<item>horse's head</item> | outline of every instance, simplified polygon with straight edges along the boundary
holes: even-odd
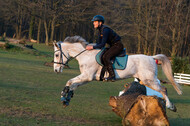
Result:
[[[88,43],[87,44],[86,40],[79,36],[75,36],[71,37],[67,36],[63,42],[60,42],[54,43],[54,71],[58,73],[63,71],[64,66],[68,66],[68,62],[72,60],[71,59],[75,58],[81,54],[85,51],[85,47]]]
[[[55,43],[54,44],[54,72],[58,73],[62,72],[62,71],[65,65],[66,67],[67,65],[67,64],[69,57],[70,57],[68,52],[64,44],[65,43],[59,42]]]

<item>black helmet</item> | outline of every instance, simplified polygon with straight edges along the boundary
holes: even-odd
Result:
[[[103,24],[105,20],[103,16],[101,15],[96,15],[96,17],[95,15],[91,21],[102,21]]]

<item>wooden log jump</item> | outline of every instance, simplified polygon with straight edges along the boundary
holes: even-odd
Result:
[[[120,96],[111,96],[109,101],[109,105],[111,106],[113,111],[119,116],[122,118],[122,122],[123,126],[164,126],[169,126],[169,122],[166,114],[165,105],[165,101],[162,99],[156,96],[146,96],[146,90],[145,86],[141,85],[137,82],[132,82],[134,83],[130,84],[124,89],[126,91]]]

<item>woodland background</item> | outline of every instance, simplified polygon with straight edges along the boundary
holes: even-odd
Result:
[[[6,33],[6,37],[14,37],[18,39],[34,39],[41,43],[48,45],[54,40],[64,40],[64,38],[68,36],[79,35],[81,36],[90,42],[95,42],[96,37],[95,36],[96,33],[93,27],[91,20],[95,15],[99,14],[105,16],[105,24],[109,26],[117,32],[121,36],[128,53],[139,53],[151,55],[162,53],[168,56],[173,56],[188,57],[190,52],[190,0],[0,0],[0,36]]]

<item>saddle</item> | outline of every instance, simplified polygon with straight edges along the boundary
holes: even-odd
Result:
[[[126,49],[124,49],[120,54],[111,60],[111,61],[113,65],[113,69],[125,70],[123,69],[125,69],[127,65],[128,55],[126,55]],[[98,53],[96,56],[96,60],[99,65],[104,66],[103,62],[102,61],[102,56],[107,49],[105,48],[103,49],[99,52]]]

